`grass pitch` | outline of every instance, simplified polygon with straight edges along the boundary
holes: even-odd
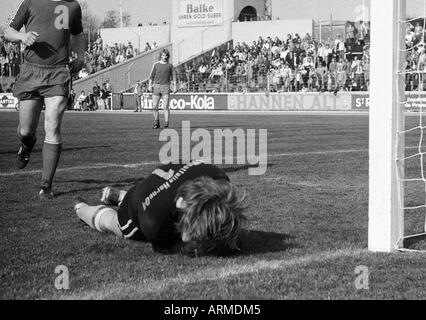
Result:
[[[223,165],[232,181],[247,191],[250,197],[249,219],[243,234],[243,255],[229,259],[206,257],[193,259],[177,255],[162,255],[153,252],[149,244],[124,241],[109,235],[98,233],[83,226],[72,211],[72,198],[78,195],[84,197],[92,204],[98,204],[102,187],[110,185],[127,189],[140,178],[149,175],[158,163],[158,152],[163,143],[158,141],[159,131],[151,130],[152,120],[150,113],[109,114],[105,113],[66,113],[63,125],[64,148],[54,186],[58,197],[47,204],[38,201],[38,186],[41,174],[42,116],[39,131],[39,140],[28,167],[23,171],[16,170],[15,163],[18,142],[16,136],[17,112],[0,112],[0,203],[2,207],[0,218],[0,255],[1,299],[425,299],[426,293],[425,254],[394,253],[393,255],[367,253],[368,193],[368,115],[310,114],[172,114],[172,125],[180,133],[182,120],[190,120],[192,129],[205,128],[212,132],[215,128],[268,129],[268,170],[264,176],[248,176],[247,165]],[[70,273],[70,290],[63,291],[55,289],[55,268],[59,265],[67,266]],[[358,266],[368,266],[368,288],[357,289]],[[422,227],[421,212],[413,214],[408,224],[414,233]],[[407,199],[413,204],[422,202],[421,194]],[[407,172],[418,172],[418,165],[407,165]],[[407,120],[413,124],[417,120],[413,117]]]

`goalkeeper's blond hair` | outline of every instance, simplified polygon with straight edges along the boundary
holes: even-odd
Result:
[[[246,193],[239,194],[236,186],[225,180],[215,180],[209,177],[202,177],[185,182],[178,190],[176,199],[183,198],[186,206],[182,209],[182,215],[177,225],[179,232],[189,239],[185,246],[185,253],[191,255],[199,256],[209,254],[223,254],[225,255],[238,253],[240,249],[238,245],[242,224],[246,219],[243,213],[247,207],[246,203]]]

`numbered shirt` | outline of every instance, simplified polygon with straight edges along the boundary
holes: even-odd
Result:
[[[129,190],[120,207],[119,210],[126,210],[125,214],[138,224],[147,241],[157,244],[161,244],[168,245],[180,240],[180,236],[175,228],[179,218],[176,213],[176,205],[175,200],[178,189],[186,181],[195,179],[202,176],[210,177],[216,180],[224,179],[230,181],[225,172],[213,165],[206,164],[199,162],[182,165],[166,165],[158,168],[147,178]]]
[[[14,11],[11,14],[6,25],[18,31],[25,26],[25,31],[28,32],[32,31],[37,32],[39,36],[33,45],[24,49],[24,59],[29,62],[42,65],[61,65],[69,63],[70,35],[77,35],[83,32],[81,7],[78,2],[74,0],[55,1],[51,0],[19,0]]]

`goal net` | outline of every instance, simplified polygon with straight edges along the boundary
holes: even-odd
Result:
[[[370,108],[369,221],[369,250],[377,252],[410,251],[425,251],[426,227],[426,119],[426,91],[426,56],[425,52],[426,0],[411,0],[408,5],[422,6],[421,10],[415,10],[417,17],[407,14],[407,0],[371,0],[371,65]]]

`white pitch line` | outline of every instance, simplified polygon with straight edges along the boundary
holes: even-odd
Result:
[[[111,168],[116,168],[133,169],[145,166],[158,164],[158,162],[151,161],[153,162],[145,162],[130,164],[125,164],[105,163],[101,163],[90,166],[81,166],[65,168],[60,168],[55,171],[57,172],[67,172],[72,171],[91,170],[95,170]],[[7,177],[19,175],[29,175],[38,174],[42,173],[42,170],[31,170],[29,171],[17,171],[6,173],[0,173],[0,177]]]
[[[324,262],[336,259],[348,257],[356,257],[369,252],[365,249],[339,249],[341,250],[323,252],[316,254],[289,259],[262,260],[249,264],[235,264],[218,268],[207,268],[200,271],[177,275],[176,277],[165,278],[160,280],[153,280],[145,279],[135,283],[126,285],[126,288],[119,287],[114,283],[103,287],[101,291],[92,290],[82,295],[74,295],[62,297],[66,299],[107,299],[111,297],[115,297],[118,292],[123,296],[134,296],[136,293],[138,296],[151,293],[158,293],[163,292],[174,286],[184,286],[198,283],[206,281],[222,281],[229,278],[245,274],[255,274],[261,272],[282,270],[288,268],[305,266],[313,263]]]
[[[60,168],[55,171],[57,172],[65,172],[87,170],[95,170],[111,168],[116,168],[133,169],[151,165],[155,165],[160,162],[151,161],[150,162],[146,162],[127,164],[106,163],[102,163],[96,164],[89,166],[80,166],[64,168]],[[283,153],[267,155],[268,158],[281,157],[301,156],[316,155],[341,154],[348,153],[352,153],[367,152],[367,149],[356,149],[350,150],[341,150],[319,151],[305,152]],[[4,172],[0,172],[0,177],[8,177],[22,175],[29,175],[38,174],[42,173],[42,170],[29,170],[27,171],[20,171]],[[224,158],[224,164],[226,160],[233,160],[233,161],[241,159],[246,160],[246,157],[233,157],[232,159],[228,158]]]
[[[111,168],[115,168],[134,169],[146,166],[156,165],[160,162],[153,161],[148,162],[144,162],[128,164],[105,163],[101,163],[90,166],[81,166],[64,168],[60,168],[55,171],[57,172],[67,172],[79,170],[95,170]],[[283,153],[273,154],[267,155],[267,158],[292,157],[300,156],[321,155],[338,154],[357,153],[368,152],[368,149],[348,149],[346,150],[336,150],[322,151],[300,152]],[[42,170],[31,170],[29,171],[22,171],[4,172],[0,172],[0,177],[7,177],[23,175],[29,175],[38,174],[42,173]],[[246,160],[246,156],[242,157],[224,158],[222,162],[226,164],[226,160],[232,160],[233,163],[238,164],[234,161],[240,160],[238,159]],[[416,149],[419,147],[406,147],[407,150],[412,149]]]

